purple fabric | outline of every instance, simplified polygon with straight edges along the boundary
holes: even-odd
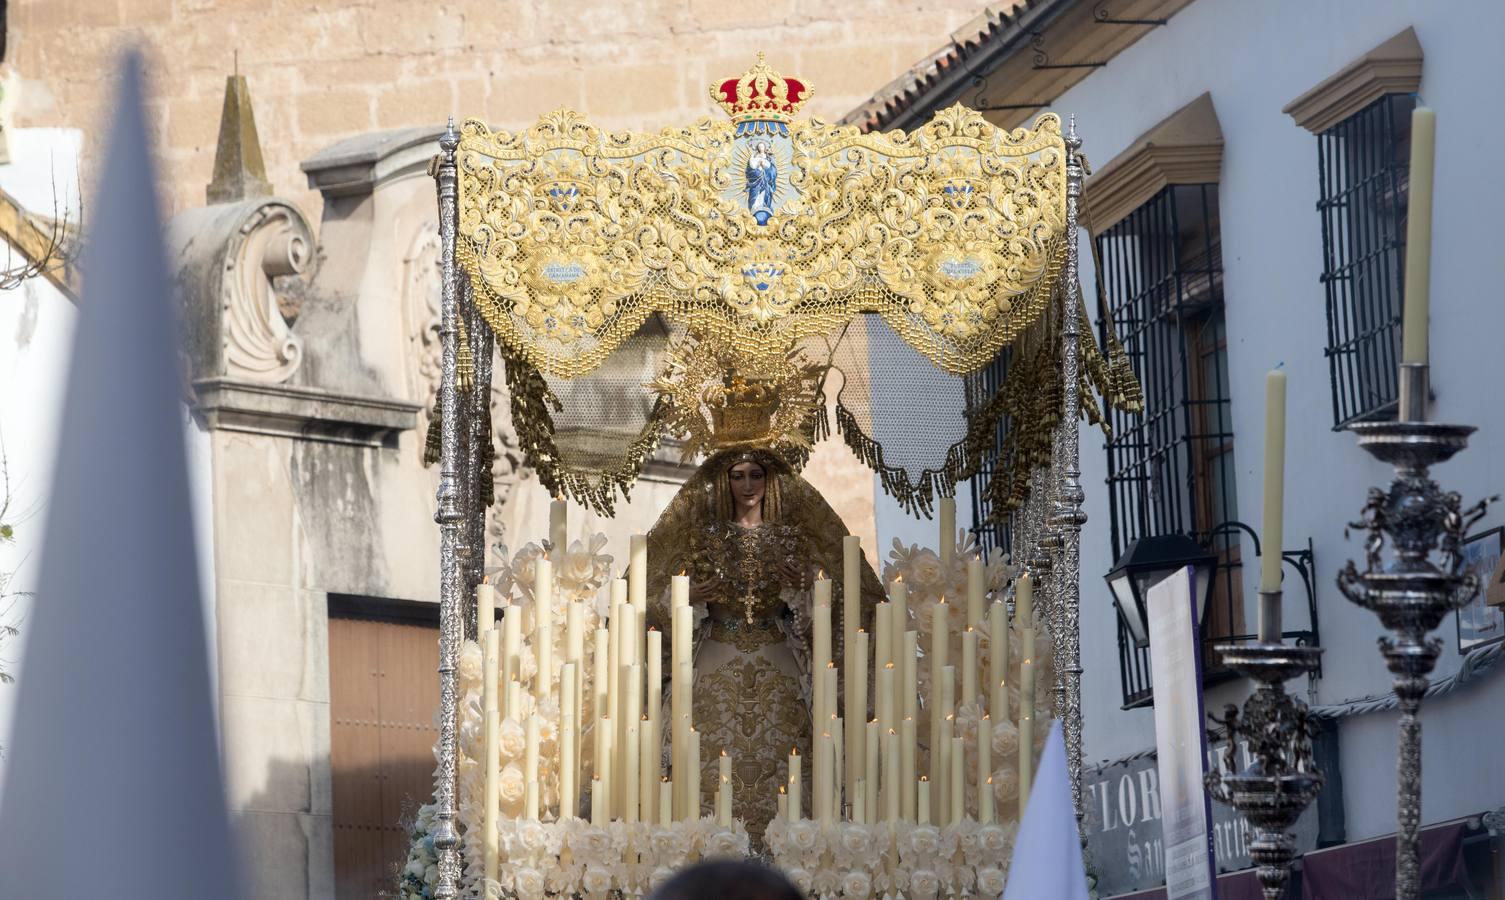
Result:
[[[1395,841],[1392,836],[1306,855],[1303,865],[1303,900],[1394,900]],[[1425,829],[1421,835],[1421,886],[1424,891],[1449,889],[1467,884],[1467,872],[1462,849],[1465,826],[1462,822]]]
[[[1253,869],[1248,869],[1237,872],[1220,875],[1217,880],[1218,900],[1261,900],[1262,896],[1260,885]],[[1110,900],[1166,900],[1167,894],[1166,889],[1161,887],[1126,895],[1118,895]]]

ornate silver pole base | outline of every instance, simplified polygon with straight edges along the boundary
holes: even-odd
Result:
[[[1430,467],[1448,460],[1464,448],[1474,427],[1424,422],[1428,370],[1424,364],[1402,364],[1400,372],[1400,420],[1393,422],[1362,423],[1349,426],[1358,436],[1360,446],[1377,459],[1394,466],[1395,476],[1387,490],[1371,488],[1360,519],[1349,526],[1366,532],[1366,569],[1361,575],[1351,560],[1338,575],[1338,586],[1349,600],[1376,613],[1384,627],[1395,636],[1380,639],[1380,649],[1393,676],[1400,715],[1397,770],[1396,900],[1416,900],[1419,895],[1419,832],[1421,817],[1421,729],[1417,715],[1442,643],[1426,636],[1450,613],[1478,592],[1478,576],[1459,573],[1461,543],[1470,525],[1484,515],[1485,500],[1464,511],[1459,493],[1445,492],[1428,476]],[[1382,563],[1382,551],[1388,539],[1392,549],[1390,563]],[[1440,568],[1429,559],[1434,548],[1441,550]]]
[[[1233,770],[1234,747],[1246,740],[1254,760],[1246,770],[1226,775],[1216,769],[1205,777],[1211,797],[1238,810],[1256,830],[1250,849],[1265,900],[1284,898],[1292,864],[1297,855],[1291,829],[1324,784],[1324,774],[1316,769],[1310,744],[1317,727],[1304,702],[1284,691],[1284,681],[1315,670],[1323,649],[1278,643],[1221,644],[1216,648],[1226,664],[1260,684],[1241,709],[1228,705],[1223,720],[1212,719],[1225,727],[1228,745],[1223,753],[1225,769]]]

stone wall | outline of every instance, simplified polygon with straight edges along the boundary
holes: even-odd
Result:
[[[17,126],[71,126],[97,136],[100,111],[112,96],[111,59],[122,42],[136,40],[148,47],[153,83],[152,111],[170,214],[204,203],[226,78],[236,66],[248,77],[271,182],[279,193],[298,203],[315,223],[321,219],[319,194],[307,189],[297,164],[338,139],[374,130],[441,124],[448,114],[483,116],[496,126],[515,128],[558,106],[572,106],[611,128],[657,128],[719,112],[708,102],[707,87],[716,78],[741,74],[763,49],[774,68],[809,79],[817,89],[809,113],[837,119],[944,41],[949,32],[981,11],[981,0],[768,0],[756,4],[702,0],[451,0],[435,3],[390,0],[12,0],[8,15],[8,97]]]

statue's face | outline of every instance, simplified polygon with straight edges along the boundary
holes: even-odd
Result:
[[[734,504],[739,512],[760,507],[766,493],[766,471],[755,462],[741,462],[734,465],[729,471],[729,477]]]

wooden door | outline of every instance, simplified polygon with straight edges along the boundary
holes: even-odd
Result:
[[[405,862],[408,848],[406,827],[419,806],[432,800],[434,761],[432,749],[437,737],[435,714],[438,703],[438,630],[430,623],[332,615],[329,623],[331,712],[331,757],[336,897],[340,900],[368,900],[395,895],[396,874]]]

